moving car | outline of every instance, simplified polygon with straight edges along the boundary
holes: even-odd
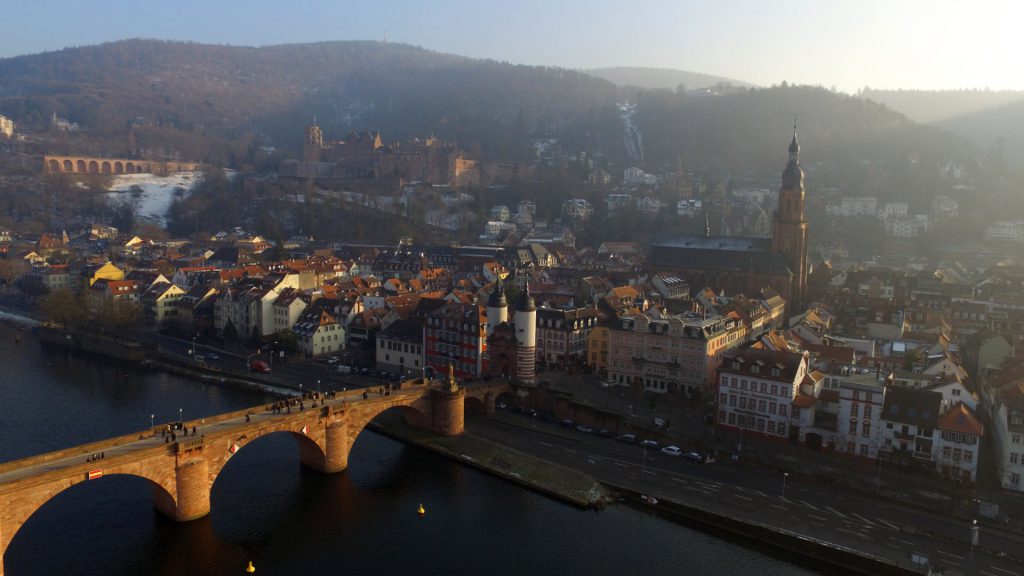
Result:
[[[689,452],[683,455],[684,459],[687,461],[697,463],[704,463],[705,459],[703,455],[698,452]]]
[[[635,444],[637,440],[635,434],[623,434],[616,438],[617,441],[629,444]]]
[[[677,457],[682,455],[682,451],[679,447],[672,445],[661,448],[661,452],[667,455]]]

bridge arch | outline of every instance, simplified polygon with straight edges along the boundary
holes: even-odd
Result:
[[[61,171],[60,162],[55,159],[50,159],[48,165],[50,173],[56,173]]]
[[[176,497],[172,473],[170,483],[160,477],[167,478],[167,475],[155,474],[143,469],[121,472],[115,471],[107,472],[100,478],[91,481],[85,480],[83,475],[77,482],[73,480],[69,484],[67,479],[56,480],[34,488],[29,495],[8,504],[7,516],[4,520],[2,538],[6,545],[0,552],[0,562],[15,541],[22,527],[47,506],[68,498],[95,495],[97,487],[110,487],[111,480],[129,478],[140,479],[152,489],[152,500],[158,511],[173,518],[176,505]],[[118,498],[124,492],[122,483],[118,491]],[[1,570],[5,564],[0,564]]]
[[[304,434],[300,431],[284,429],[269,429],[243,438],[238,438],[225,442],[209,445],[204,449],[210,451],[206,456],[211,489],[230,460],[250,445],[272,436],[288,436],[292,438],[298,451],[300,461],[305,465],[322,461],[325,457],[325,450],[315,437]]]
[[[101,173],[106,174],[111,174],[112,170],[111,163],[108,161],[104,161],[101,165]]]
[[[124,172],[124,165],[125,164],[120,161],[116,161],[113,166],[114,170],[114,174],[123,174]]]
[[[66,172],[73,172],[74,170],[74,165],[71,159],[64,159],[63,162],[63,171]]]
[[[99,163],[95,160],[91,160],[88,164],[88,173],[99,173]]]
[[[85,160],[79,158],[76,162],[76,171],[80,173],[85,173],[87,170],[87,166]]]

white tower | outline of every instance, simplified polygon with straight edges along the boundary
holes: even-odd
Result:
[[[508,321],[508,305],[503,286],[503,281],[499,273],[495,288],[490,295],[487,302],[487,335],[491,336],[497,326]]]
[[[536,380],[536,308],[534,300],[529,291],[529,285],[527,281],[522,293],[517,300],[515,308],[514,320],[517,343],[516,360],[516,381],[526,384],[534,384]]]

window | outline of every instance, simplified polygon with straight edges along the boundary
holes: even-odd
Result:
[[[1012,451],[1009,455],[1010,464],[1015,465],[1019,463],[1019,454]],[[948,446],[945,450],[949,450]]]
[[[963,455],[963,459],[965,463],[971,463],[973,459],[973,452],[970,450],[964,450]]]
[[[862,437],[870,437],[871,427],[871,421],[862,421]]]
[[[853,436],[856,435],[857,431],[857,424],[855,420],[851,420],[849,424],[849,435]]]
[[[776,423],[773,421],[769,420],[767,424],[767,429],[768,433],[773,434],[775,434]]]
[[[868,457],[869,455],[869,446],[866,444],[861,444],[860,447],[860,456],[864,457]]]
[[[786,424],[784,423],[779,423],[778,426],[778,434],[781,435],[785,435],[786,433]]]
[[[1021,442],[1021,435],[1019,434],[1013,434],[1012,437],[1012,443],[1015,444],[1020,444]]]
[[[759,404],[758,408],[759,412],[763,413],[766,411],[766,407],[767,403],[766,400],[759,400]]]
[[[778,395],[778,385],[773,384],[771,388],[771,394],[774,395]]]
[[[1011,481],[1010,479],[1011,484],[1015,486],[1019,486],[1020,484],[1020,475],[1015,473],[1011,475]]]
[[[858,416],[859,412],[859,406],[855,401],[851,406],[851,416],[852,418],[856,418]]]
[[[945,446],[943,449],[942,455],[944,459],[950,459],[952,454],[952,450],[950,446]]]
[[[729,406],[735,407],[736,405],[736,396],[734,395],[730,395],[729,400]]]
[[[800,408],[797,406],[792,406],[791,409],[791,417],[794,418],[799,418],[800,414]]]
[[[730,412],[728,415],[728,424],[731,425],[735,425],[735,413]]]
[[[763,382],[761,382],[760,385],[760,392],[762,393],[766,393],[767,391],[767,383]]]
[[[739,399],[739,406],[742,410],[747,408],[747,400],[744,396]]]
[[[863,416],[866,419],[870,419],[872,416],[872,405],[868,404],[864,405]]]

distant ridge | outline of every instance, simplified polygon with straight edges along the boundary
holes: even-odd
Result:
[[[756,85],[730,78],[676,69],[640,67],[608,67],[585,70],[580,70],[587,74],[604,79],[620,86],[632,86],[647,89],[667,89],[674,90],[681,84],[689,90],[711,87],[721,83],[730,84],[737,87],[752,87]]]

